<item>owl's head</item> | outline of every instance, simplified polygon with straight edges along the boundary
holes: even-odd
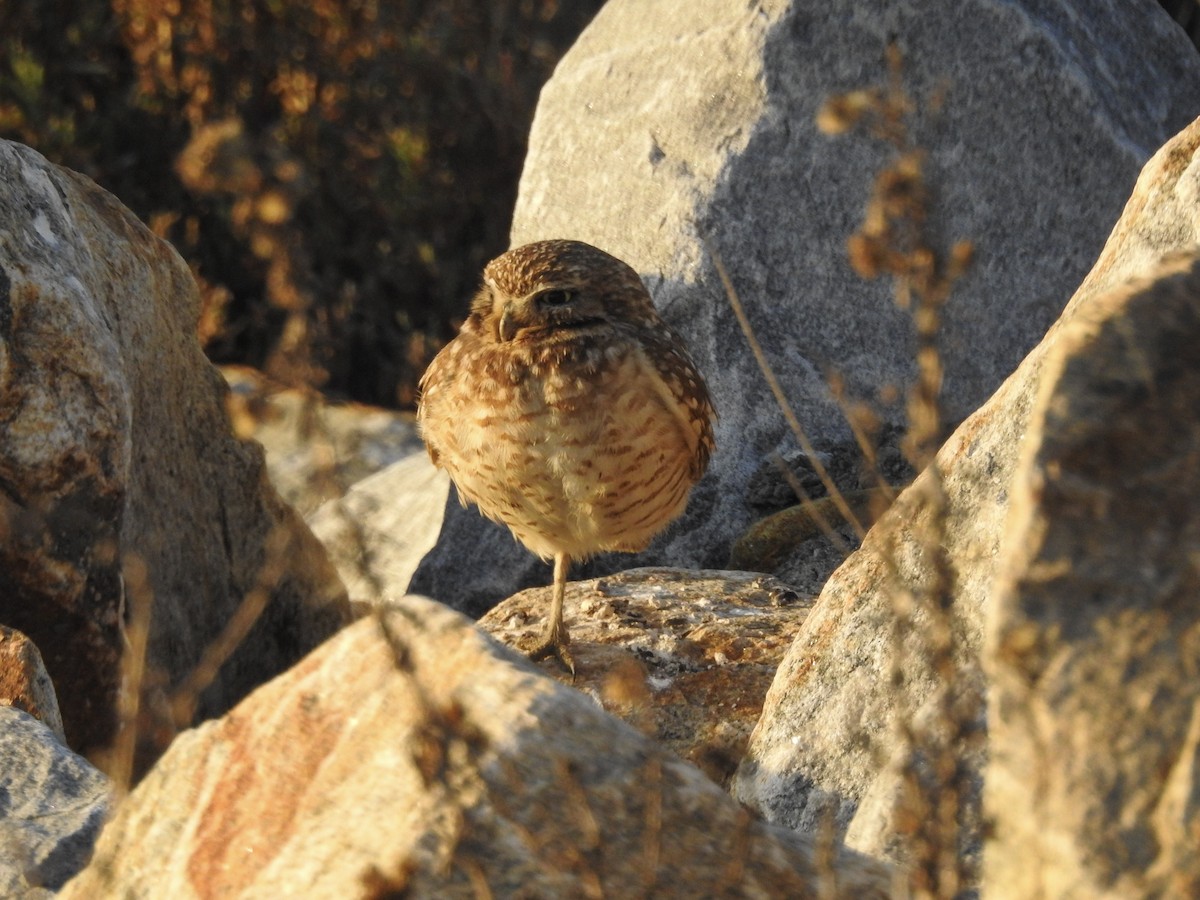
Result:
[[[624,323],[639,328],[653,327],[661,323],[640,277],[629,265],[589,244],[568,240],[548,240],[520,246],[492,260],[484,269],[484,284],[472,305],[472,315],[479,318],[486,332],[496,341],[565,339]]]

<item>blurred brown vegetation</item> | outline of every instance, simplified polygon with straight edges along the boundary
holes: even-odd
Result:
[[[0,5],[0,137],[17,140],[101,183],[180,250],[198,277],[205,301],[199,331],[213,360],[254,364],[286,382],[312,383],[338,395],[386,405],[409,405],[424,365],[464,311],[484,263],[507,246],[507,232],[537,94],[556,62],[602,4],[602,0],[156,0],[5,0]]]
[[[0,3],[0,137],[17,140],[98,181],[177,247],[192,266],[205,298],[199,333],[213,361],[253,365],[288,383],[311,383],[335,395],[392,406],[411,406],[419,373],[462,315],[484,262],[504,249],[537,93],[560,58],[604,0],[5,0]],[[1200,42],[1200,0],[1158,0],[1196,42]]]

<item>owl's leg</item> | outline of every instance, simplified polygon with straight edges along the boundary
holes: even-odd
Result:
[[[568,649],[570,640],[568,630],[564,621],[563,610],[565,590],[570,561],[570,557],[564,553],[557,553],[554,559],[554,575],[551,611],[543,637],[528,654],[531,660],[537,661],[554,656],[575,677],[575,663]]]

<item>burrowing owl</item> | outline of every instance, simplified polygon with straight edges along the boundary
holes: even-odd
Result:
[[[713,448],[713,409],[707,389],[680,340],[659,317],[638,274],[625,263],[588,244],[564,239],[527,244],[506,253],[486,265],[483,282],[459,335],[437,355],[422,378],[418,422],[433,462],[448,471],[463,503],[474,502],[484,515],[507,526],[529,550],[554,563],[553,602],[545,633],[529,655],[536,660],[553,655],[574,672],[562,607],[569,562],[603,551],[638,551],[684,510],[691,487],[703,475]]]

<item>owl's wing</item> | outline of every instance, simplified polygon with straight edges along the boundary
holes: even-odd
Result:
[[[692,477],[697,481],[705,472],[715,445],[713,427],[716,413],[705,381],[684,349],[681,339],[664,324],[660,328],[643,335],[641,339],[644,355],[658,377],[652,381],[666,407],[673,411],[693,450]]]

